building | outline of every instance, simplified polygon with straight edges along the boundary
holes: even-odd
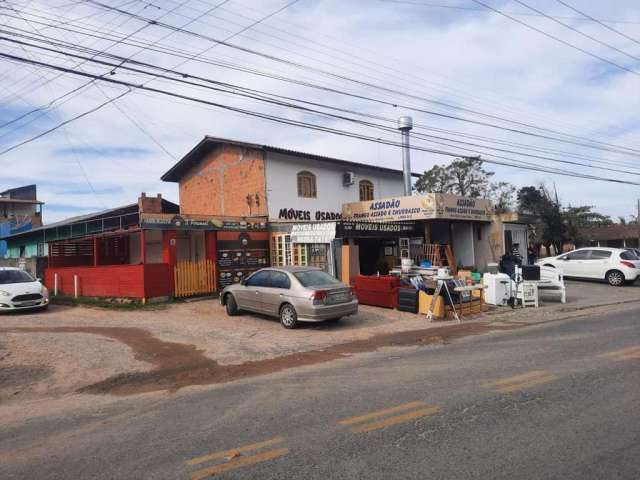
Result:
[[[284,223],[336,220],[340,219],[344,203],[382,198],[403,194],[403,171],[368,165],[281,148],[207,136],[166,173],[162,177],[162,181],[179,182],[180,209],[183,214],[226,216],[267,216],[269,222]]]
[[[582,238],[577,247],[592,246],[618,248],[640,248],[640,224],[612,224],[580,229],[579,234]]]
[[[37,199],[37,188],[35,184],[11,189],[0,192],[0,258],[7,256],[7,246],[6,241],[2,238],[18,233],[27,231],[42,225],[42,206],[45,204]]]
[[[206,137],[163,176],[161,180],[179,183],[181,214],[192,215],[266,217],[269,224],[271,252],[271,264],[276,265],[301,264],[318,266],[335,275],[338,274],[336,266],[340,264],[339,251],[344,238],[362,235],[370,240],[376,236],[378,240],[394,238],[397,243],[398,233],[374,227],[366,232],[362,229],[354,230],[348,222],[342,222],[342,207],[345,203],[369,200],[402,194],[404,190],[403,173],[399,170],[369,165],[270,146],[212,137]]]
[[[69,219],[9,237],[12,251],[27,251],[31,245],[38,244],[38,250],[46,254],[47,265],[43,277],[48,288],[60,294],[94,297],[125,297],[143,300],[211,293],[230,283],[240,281],[243,277],[268,264],[268,233],[266,229],[266,219],[238,217],[218,217],[181,214],[178,205],[164,199],[159,195],[150,198],[143,193],[137,203]]]

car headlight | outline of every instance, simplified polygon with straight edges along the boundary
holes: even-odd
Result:
[[[0,296],[11,296],[11,292],[10,294],[9,292],[0,290]]]

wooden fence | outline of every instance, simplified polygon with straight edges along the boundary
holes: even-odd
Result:
[[[211,293],[215,291],[216,287],[216,278],[215,265],[213,261],[207,259],[196,262],[185,261],[177,263],[174,269],[174,274],[175,296],[180,297]]]

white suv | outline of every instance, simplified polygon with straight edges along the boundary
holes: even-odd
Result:
[[[613,286],[621,286],[627,283],[633,283],[640,275],[640,258],[633,252],[625,249],[611,248],[592,247],[578,249],[558,256],[540,259],[537,264],[561,269],[565,277],[572,277],[594,279],[603,279]]]

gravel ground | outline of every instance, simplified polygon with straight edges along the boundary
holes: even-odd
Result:
[[[328,349],[334,346],[367,340],[379,336],[455,325],[454,322],[427,322],[424,316],[361,305],[359,313],[336,324],[308,324],[296,330],[284,330],[276,319],[253,315],[228,317],[216,299],[170,305],[167,309],[123,311],[96,308],[53,306],[46,312],[0,316],[0,422],[19,405],[23,409],[36,409],[33,402],[88,396],[73,394],[81,388],[112,378],[132,376],[151,371],[163,362],[167,363],[167,350],[181,350],[189,360],[210,362],[215,367],[253,363],[275,358]],[[469,321],[533,323],[570,315],[582,315],[597,305],[640,301],[640,286],[616,288],[593,282],[568,282],[568,304],[562,305],[553,300],[543,303],[543,309],[522,311],[496,310]],[[129,330],[132,338],[126,338]],[[181,359],[175,358],[178,366]]]

